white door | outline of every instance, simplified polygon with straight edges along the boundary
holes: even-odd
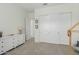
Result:
[[[39,32],[39,37],[38,37],[40,42],[45,42],[59,44],[68,44],[67,31],[70,27],[71,25],[71,13],[55,13],[57,14],[53,14],[45,16],[40,16],[39,19],[39,30],[38,34]],[[36,40],[38,40],[37,38]]]
[[[59,40],[61,44],[69,44],[69,36],[68,38],[67,33],[68,29],[70,29],[72,24],[71,15],[71,13],[61,13],[60,16],[59,21],[60,19],[59,24],[60,22],[60,27],[58,28],[60,28],[59,32],[59,36],[60,36]]]

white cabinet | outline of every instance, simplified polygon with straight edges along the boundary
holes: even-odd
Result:
[[[25,38],[24,34],[19,34],[21,35],[14,35],[14,47],[15,47],[24,43],[25,42]]]
[[[23,34],[22,35],[18,35],[18,44],[21,44],[25,42],[25,39],[23,38],[25,38]]]
[[[3,47],[4,51],[7,51],[13,48],[13,36],[7,36],[2,38],[3,40]]]
[[[14,35],[13,42],[13,47],[16,48],[14,47],[18,46],[18,38],[17,40],[18,35]]]
[[[25,38],[24,34],[18,34],[11,36],[7,36],[0,38],[0,54],[4,53],[9,50],[18,46],[24,43],[25,42]]]
[[[0,37],[0,54],[4,53],[3,50],[3,41]]]

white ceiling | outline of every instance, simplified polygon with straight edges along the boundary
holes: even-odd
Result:
[[[43,3],[17,3],[19,4],[15,4],[21,7],[22,8],[26,9],[28,11],[32,11],[37,8],[50,6],[53,6],[58,5],[63,3],[47,3],[47,5],[43,5]]]

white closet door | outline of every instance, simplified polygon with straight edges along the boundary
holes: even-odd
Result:
[[[71,21],[72,23],[71,17],[71,13],[61,13],[59,14],[60,18],[58,19],[59,21],[59,26],[60,24],[59,29],[59,36],[60,36],[59,40],[61,44],[69,44],[69,43],[68,40],[69,42],[69,37],[67,35],[68,28],[69,30],[71,27]]]
[[[52,15],[53,19],[52,20],[51,15],[47,15],[47,16],[40,17],[39,21],[39,25],[40,35],[40,42],[44,42],[53,43],[59,43],[58,38],[57,32],[58,28],[58,25],[56,17],[57,19],[57,15]]]
[[[39,30],[40,32],[39,33],[40,37],[39,35],[40,39],[40,42],[45,42],[59,44],[68,44],[67,34],[67,30],[70,28],[71,22],[71,14],[69,13],[59,13],[57,14],[58,13],[55,14],[44,16],[39,17]]]

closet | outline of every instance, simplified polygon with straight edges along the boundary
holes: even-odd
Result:
[[[68,46],[68,40],[67,31],[71,26],[71,21],[72,23],[71,16],[71,12],[62,12],[58,13],[54,13],[46,15],[42,15],[36,18],[38,18],[38,29],[35,29],[35,40],[40,42],[44,42],[58,44],[67,44]],[[37,34],[38,34],[38,35],[37,36]]]

